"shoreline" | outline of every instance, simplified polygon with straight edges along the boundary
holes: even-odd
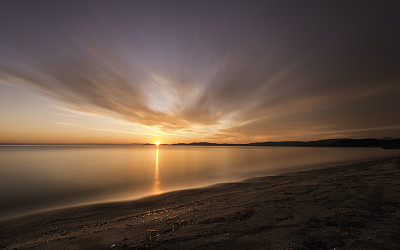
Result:
[[[323,248],[328,249],[339,248],[398,248],[400,244],[400,203],[400,156],[382,159],[353,163],[320,169],[306,170],[278,175],[252,178],[241,182],[217,184],[209,187],[174,191],[137,200],[80,206],[35,214],[0,222],[0,248],[10,249],[23,248],[52,249],[63,248],[105,249],[112,248],[122,249],[155,247],[160,248],[281,248],[292,249]]]

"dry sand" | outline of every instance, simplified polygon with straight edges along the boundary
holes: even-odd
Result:
[[[11,249],[27,248],[42,249],[125,249],[133,248],[184,249],[202,248],[207,249],[388,249],[400,249],[400,157],[317,170],[307,171],[278,176],[257,178],[238,183],[222,184],[211,187],[174,192],[135,201],[103,204],[59,210],[25,217],[0,223],[0,248]]]

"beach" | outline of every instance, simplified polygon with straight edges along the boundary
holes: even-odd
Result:
[[[400,249],[400,156],[389,158],[307,171],[255,178],[235,183],[225,183],[202,188],[177,191],[128,202],[119,202],[69,208],[37,214],[0,222],[0,248],[5,249],[141,249],[149,248],[164,249],[330,249]]]

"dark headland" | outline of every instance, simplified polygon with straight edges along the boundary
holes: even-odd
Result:
[[[0,249],[7,249],[158,249],[400,249],[400,156],[390,158],[283,175],[256,178],[241,182],[220,184],[205,188],[177,191],[134,201],[102,204],[63,209],[0,222]]]
[[[200,146],[281,146],[304,147],[375,147],[387,149],[394,148],[400,148],[400,138],[396,139],[390,138],[377,139],[369,138],[367,139],[331,139],[311,141],[279,141],[275,142],[273,141],[261,142],[257,142],[245,144],[218,143],[202,142],[182,143],[172,144],[175,145]]]

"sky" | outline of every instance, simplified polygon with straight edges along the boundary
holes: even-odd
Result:
[[[168,143],[203,141],[225,143],[244,143],[261,141],[310,140],[333,138],[365,138],[400,137],[400,18],[398,1],[194,1],[110,1],[41,1],[1,0],[0,16],[0,143],[153,143],[157,141]]]

